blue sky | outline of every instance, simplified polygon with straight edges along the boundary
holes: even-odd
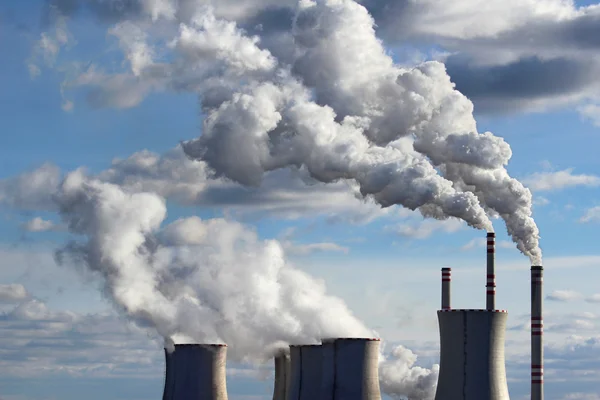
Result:
[[[596,244],[600,207],[600,161],[597,156],[600,143],[600,112],[593,107],[599,100],[597,82],[564,89],[561,82],[571,80],[559,71],[549,77],[546,71],[522,71],[516,68],[511,72],[556,88],[549,94],[543,91],[525,97],[518,88],[505,87],[509,95],[493,91],[473,97],[478,130],[503,137],[513,149],[508,172],[531,188],[534,200],[533,215],[540,230],[545,269],[546,371],[546,399],[599,400],[600,315],[597,311],[600,256]],[[453,307],[476,308],[484,306],[485,233],[457,224],[426,220],[395,207],[380,215],[375,207],[332,195],[325,215],[302,199],[275,213],[270,204],[248,203],[239,207],[219,203],[192,205],[167,196],[168,214],[165,224],[184,217],[199,216],[204,219],[228,216],[256,230],[261,239],[279,239],[294,266],[326,282],[328,293],[342,298],[355,315],[390,344],[403,344],[419,355],[418,364],[428,368],[439,360],[436,312],[439,306],[439,271],[442,266],[453,267]],[[162,355],[159,342],[126,321],[101,294],[98,278],[55,263],[52,252],[71,238],[55,210],[11,202],[11,185],[0,184],[0,280],[0,293],[0,352],[11,356],[0,364],[0,400],[75,399],[85,392],[87,397],[110,399],[152,399],[162,395]],[[127,69],[115,40],[105,32],[117,21],[97,17],[92,10],[68,16],[68,28],[73,39],[50,64],[36,59],[42,73],[33,79],[27,67],[42,32],[53,32],[53,23],[43,23],[44,1],[4,2],[0,5],[0,169],[0,178],[4,183],[49,162],[65,173],[85,166],[92,175],[109,169],[114,158],[126,158],[143,149],[164,155],[180,142],[200,136],[202,123],[197,94],[187,91],[158,91],[132,107],[98,107],[86,100],[87,89],[82,86],[60,92],[74,61],[104,66],[107,71]],[[520,46],[510,38],[524,26],[511,26],[510,18],[502,14],[508,21],[500,36],[482,30],[477,38],[486,46],[485,53],[469,35],[456,33],[450,27],[409,26],[399,34],[382,20],[379,33],[388,49],[415,45],[426,59],[435,58],[432,48],[468,56],[470,60],[508,69],[527,57],[553,58],[597,66],[594,47],[570,43],[574,50]],[[524,399],[528,394],[528,364],[529,260],[511,244],[502,219],[493,220],[499,243],[497,255],[498,307],[509,310],[506,354],[511,399]],[[253,367],[233,364],[228,381],[231,400],[270,399],[271,381]],[[529,24],[559,31],[557,1],[530,2]],[[583,13],[595,21],[600,15],[592,6],[595,2],[583,1],[564,6],[574,27]],[[467,0],[455,3],[483,18],[495,18]],[[45,306],[33,316],[14,311],[33,301]],[[9,285],[24,285],[27,295],[10,294]],[[511,53],[511,61],[488,57],[494,51]],[[353,222],[352,216],[374,215],[373,220]],[[269,1],[238,1],[259,8]],[[38,228],[31,221],[37,217],[50,222]],[[62,110],[65,99],[74,103],[73,110]],[[415,14],[415,20],[427,22],[427,15]],[[128,346],[131,352],[119,354],[120,345]],[[224,5],[215,12],[231,15]],[[443,2],[431,2],[443,12]],[[397,53],[396,62],[409,62]],[[515,109],[505,105],[509,102],[520,105]],[[538,11],[545,5],[549,14]],[[256,211],[267,205],[267,212]]]

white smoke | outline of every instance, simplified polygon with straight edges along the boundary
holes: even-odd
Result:
[[[409,400],[434,400],[435,394],[440,365],[436,364],[430,369],[415,366],[418,357],[410,350],[401,345],[393,348],[390,357],[380,356],[379,377],[382,390],[389,395],[395,398],[406,398]]]
[[[232,357],[236,359],[260,358],[267,347],[282,341],[289,343],[315,343],[322,337],[353,336],[371,336],[372,332],[353,316],[342,300],[327,294],[325,284],[296,269],[287,261],[281,244],[275,240],[260,240],[255,232],[239,223],[222,219],[202,220],[196,217],[178,220],[161,228],[166,212],[164,201],[159,196],[148,193],[129,193],[114,185],[86,178],[79,170],[67,176],[57,196],[63,216],[71,232],[85,236],[84,242],[73,242],[58,252],[59,260],[81,262],[103,279],[106,293],[121,309],[141,325],[154,327],[161,336],[177,341],[222,342],[229,344]]]
[[[255,79],[239,87],[236,93],[217,106],[207,107],[202,136],[184,144],[184,151],[193,158],[206,161],[218,176],[225,176],[247,185],[258,185],[266,172],[289,166],[305,166],[314,178],[326,183],[344,179],[357,181],[363,195],[372,197],[384,207],[396,204],[421,211],[423,215],[440,219],[459,217],[474,227],[491,231],[492,227],[485,210],[504,219],[510,234],[520,250],[537,263],[542,260],[538,244],[539,232],[531,216],[531,192],[507,173],[505,167],[512,154],[510,147],[504,140],[489,133],[477,133],[472,103],[455,89],[442,63],[429,62],[409,70],[395,66],[375,34],[372,19],[365,8],[352,0],[327,0],[315,2],[301,2],[294,24],[294,36],[298,54],[289,74],[284,67],[267,80]]]

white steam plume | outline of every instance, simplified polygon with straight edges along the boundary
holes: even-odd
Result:
[[[455,89],[441,63],[431,61],[409,71],[395,66],[376,36],[372,19],[364,7],[351,0],[326,0],[315,2],[302,2],[296,17],[294,32],[298,55],[290,74],[283,68],[267,81],[256,79],[240,86],[235,94],[216,107],[208,107],[202,136],[183,145],[189,157],[206,161],[218,176],[225,176],[247,185],[258,185],[266,172],[292,165],[305,166],[316,179],[326,182],[347,179],[359,182],[362,195],[370,195],[383,206],[398,204],[421,211],[424,216],[439,218],[459,217],[475,228],[493,230],[484,209],[505,218],[509,233],[520,249],[536,263],[541,261],[538,239],[539,232],[531,216],[531,193],[517,181],[509,177],[504,167],[512,155],[509,144],[489,132],[477,133],[472,103]]]
[[[193,91],[199,94],[206,117],[202,137],[183,146],[190,157],[205,161],[217,176],[224,176],[247,185],[258,185],[266,172],[290,166],[304,166],[316,179],[326,182],[345,180],[357,182],[363,195],[373,198],[384,207],[396,204],[421,211],[424,216],[442,219],[456,216],[474,227],[491,231],[493,227],[486,214],[502,216],[517,247],[535,263],[541,262],[538,228],[531,217],[531,194],[523,185],[509,176],[505,168],[512,154],[509,144],[489,132],[477,133],[472,103],[455,89],[442,63],[429,61],[409,70],[394,64],[374,32],[373,21],[366,8],[352,0],[299,1],[290,37],[293,57],[279,60],[261,45],[259,37],[246,35],[232,20],[226,21],[215,16],[209,4],[222,11],[220,2],[162,2],[169,12],[156,13],[144,6],[114,18],[120,22],[109,32],[118,38],[122,49],[131,66],[131,74],[105,75],[92,67],[65,86],[89,85],[98,87],[89,97],[97,105],[134,106],[151,90]],[[152,55],[173,52],[170,62],[156,61]],[[168,43],[165,49],[153,49],[161,43]],[[173,40],[164,35],[176,34]],[[150,44],[153,34],[159,36]]]
[[[406,398],[410,400],[434,400],[439,370],[439,366],[437,363],[430,369],[415,366],[418,357],[410,350],[401,345],[393,348],[390,357],[380,356],[379,377],[382,390],[387,394],[396,398]]]
[[[57,196],[64,219],[72,233],[83,235],[87,239],[81,243],[73,242],[58,252],[59,260],[80,262],[103,279],[106,293],[123,311],[141,325],[154,327],[161,336],[178,341],[211,342],[229,343],[231,355],[238,360],[262,358],[266,349],[277,343],[315,343],[322,337],[353,336],[368,337],[374,334],[354,317],[342,300],[327,294],[324,284],[292,266],[286,259],[281,244],[275,240],[260,240],[255,232],[238,223],[222,219],[202,220],[196,217],[178,220],[160,229],[167,212],[163,199],[151,193],[127,193],[118,186],[87,178],[78,170],[67,176]]]

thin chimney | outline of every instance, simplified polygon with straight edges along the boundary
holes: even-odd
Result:
[[[496,285],[495,278],[495,233],[491,232],[487,232],[487,272],[486,295],[486,310],[494,310],[496,306],[495,305],[495,289]]]
[[[542,315],[543,285],[543,266],[532,266],[531,269],[531,400],[543,400],[543,319]]]
[[[442,268],[442,289],[441,310],[451,310],[451,268]]]

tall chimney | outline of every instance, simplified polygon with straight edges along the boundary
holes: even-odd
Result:
[[[532,266],[531,269],[531,400],[543,400],[544,396],[543,387],[543,319],[542,315],[543,297],[543,266]]]
[[[323,391],[322,369],[323,365],[322,345],[292,345],[290,348],[290,373],[291,377],[289,390],[287,400],[319,400],[324,399],[322,395]]]
[[[284,350],[281,350],[275,355],[274,360],[275,373],[274,386],[273,400],[287,400],[289,386],[290,384],[290,353]]]
[[[495,310],[495,289],[496,285],[495,280],[495,233],[491,232],[487,232],[487,272],[486,295],[486,310]]]
[[[335,350],[334,367],[335,371],[333,391],[332,395],[326,397],[335,400],[381,400],[378,371],[378,362],[380,339],[350,338],[339,338],[334,341]]]
[[[441,303],[442,301],[441,308],[443,310],[451,310],[451,268],[442,268],[442,294]]]
[[[228,400],[226,384],[226,345],[218,344],[177,344],[172,354],[165,350],[166,360],[166,368],[165,389],[163,395],[163,400]]]

